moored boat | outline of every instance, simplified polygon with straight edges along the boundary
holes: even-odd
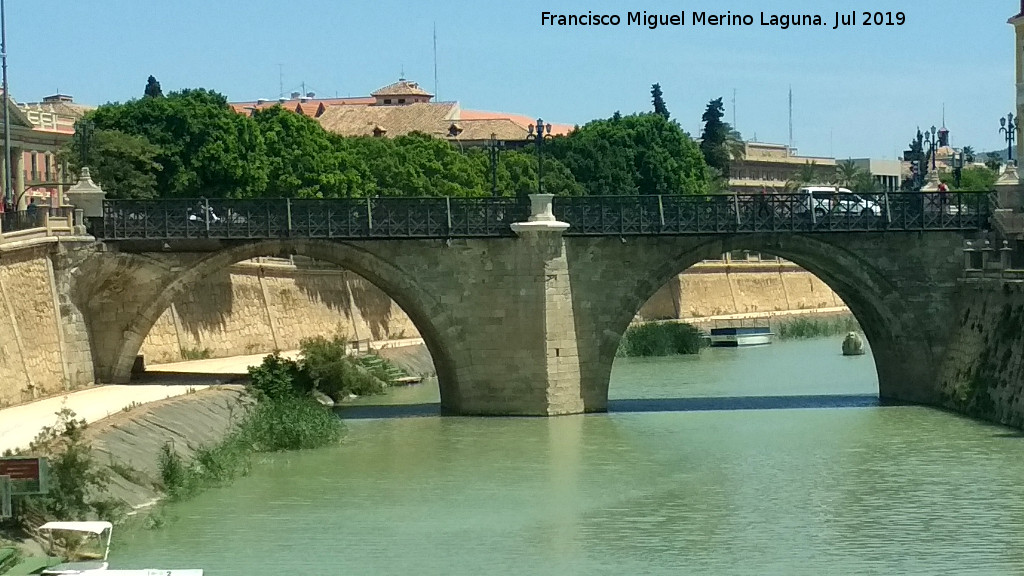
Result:
[[[711,345],[715,347],[735,347],[761,345],[770,344],[774,335],[771,331],[769,327],[729,327],[727,328],[711,328],[710,333]]]

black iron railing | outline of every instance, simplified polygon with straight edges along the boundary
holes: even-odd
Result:
[[[496,237],[513,235],[509,224],[527,219],[529,210],[527,201],[514,198],[451,198],[447,197],[403,198],[382,198],[332,199],[196,200],[105,200],[102,229],[95,232],[106,239],[264,239],[290,237],[334,239],[398,238],[439,239],[465,237]]]
[[[970,230],[987,229],[991,208],[991,194],[987,192],[914,193],[850,194],[842,193],[820,194],[737,194],[674,196],[614,196],[558,197],[554,198],[554,213],[557,219],[572,224],[566,235],[662,235],[773,232],[821,233],[825,232]]]
[[[184,200],[105,200],[102,224],[94,233],[106,239],[261,239],[291,237],[337,239],[401,238],[430,239],[513,236],[509,224],[526,221],[530,212],[526,199],[485,197],[479,198],[430,197],[426,198],[386,198],[344,199]],[[992,209],[992,193],[983,192],[913,193],[873,194],[741,194],[666,196],[611,196],[555,197],[553,210],[557,219],[571,224],[567,235],[665,235],[779,232],[822,233],[833,232],[975,230],[987,228]]]
[[[67,218],[68,214],[74,211],[72,207],[40,207],[28,210],[0,213],[0,232],[7,233],[22,231],[45,226],[45,216],[48,214],[51,220],[55,218]]]

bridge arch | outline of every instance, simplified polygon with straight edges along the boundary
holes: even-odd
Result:
[[[299,255],[334,264],[357,274],[378,288],[399,305],[418,330],[433,360],[439,383],[442,406],[458,398],[449,347],[442,343],[444,336],[452,332],[451,319],[443,310],[432,291],[419,285],[416,277],[385,258],[357,244],[305,239],[282,239],[238,244],[216,251],[201,254],[190,260],[169,266],[170,272],[148,300],[141,303],[125,324],[121,341],[117,344],[109,371],[109,381],[124,382],[129,380],[135,359],[146,337],[162,313],[177,299],[193,287],[199,280],[236,263],[261,256],[278,256]]]
[[[606,410],[611,369],[621,337],[641,307],[671,278],[703,260],[721,258],[721,254],[737,250],[761,251],[794,262],[824,282],[844,301],[861,326],[872,348],[881,398],[934,404],[937,400],[934,369],[943,357],[948,329],[956,318],[949,305],[958,274],[956,250],[963,238],[952,234],[938,242],[933,235],[925,248],[942,253],[942,258],[929,258],[925,267],[918,262],[923,241],[913,234],[899,235],[907,244],[900,250],[890,237],[872,234],[806,235],[748,234],[730,236],[687,238],[578,239],[579,249],[617,254],[628,262],[627,270],[606,271],[591,280],[574,273],[574,308],[599,309],[601,314],[576,315],[580,347],[584,403],[588,411]],[[592,291],[604,285],[602,299],[594,298]]]

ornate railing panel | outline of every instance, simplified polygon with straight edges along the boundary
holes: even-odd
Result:
[[[988,228],[993,196],[985,192],[912,193],[876,194],[823,193],[807,194],[724,194],[716,195],[555,197],[553,210],[557,219],[571,224],[567,235],[667,235],[784,232],[805,233],[899,231],[974,230]],[[346,199],[176,200],[105,200],[102,227],[97,233],[107,239],[261,239],[291,237],[335,239],[406,238],[432,239],[513,236],[510,224],[527,220],[529,209],[526,199],[506,198],[389,197]]]
[[[107,239],[261,239],[293,237],[334,239],[498,237],[514,235],[509,224],[528,218],[528,202],[514,198],[400,198],[381,198],[336,199],[194,200],[105,200],[101,236]]]
[[[661,235],[784,232],[817,233],[833,232],[975,230],[986,228],[991,211],[991,194],[986,192],[958,192],[936,193],[903,192],[882,194],[736,194],[669,196],[614,196],[558,197],[554,198],[554,212],[557,219],[571,224],[566,235]]]

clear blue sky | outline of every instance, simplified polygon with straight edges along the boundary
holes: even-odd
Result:
[[[433,90],[432,26],[436,23],[440,98],[460,101],[464,108],[518,112],[558,122],[582,124],[593,118],[650,109],[650,84],[660,82],[673,118],[695,137],[706,101],[722,95],[727,103],[726,119],[732,121],[730,101],[736,89],[736,123],[745,137],[784,144],[788,139],[787,91],[791,84],[794,96],[794,141],[802,154],[892,158],[910,141],[916,126],[940,125],[943,102],[954,146],[971,145],[978,151],[1005,147],[998,130],[998,117],[1014,110],[1013,33],[1006,20],[1020,9],[1017,0],[953,1],[710,0],[634,2],[618,1],[445,1],[375,0],[364,2],[233,0],[54,0],[43,2],[7,1],[9,73],[12,96],[21,101],[33,101],[60,90],[89,105],[140,97],[148,75],[156,75],[165,92],[188,87],[214,88],[234,101],[278,96],[281,69],[285,93],[305,87],[323,96],[363,95],[398,78],[399,72]],[[540,11],[626,14],[629,10],[675,13],[695,11],[749,13],[817,13],[828,16],[829,27],[769,27],[673,27],[541,27]],[[905,11],[907,23],[901,27],[858,27],[831,30],[835,11]]]

